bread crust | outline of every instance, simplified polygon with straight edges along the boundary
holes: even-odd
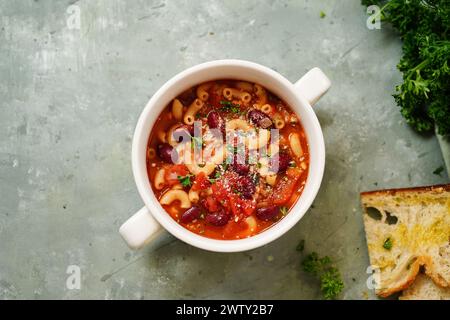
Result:
[[[401,300],[450,300],[450,288],[443,288],[436,286],[434,282],[429,277],[424,274],[420,273],[416,278],[414,282],[410,287],[403,291],[401,296],[398,298]]]
[[[385,298],[397,292],[402,291],[409,287],[415,280],[420,271],[420,267],[423,265],[426,266],[426,265],[431,263],[431,259],[428,257],[417,257],[417,259],[410,267],[409,277],[407,278],[403,284],[393,288],[388,289],[380,290],[376,292],[377,294],[378,295]]]
[[[427,264],[425,264],[425,274],[431,278],[434,282],[437,285],[443,288],[447,288],[450,286],[449,285],[440,275],[435,272],[434,272],[432,260],[430,257],[430,262]]]
[[[450,184],[441,184],[439,185],[424,186],[418,187],[399,188],[385,189],[377,190],[361,192],[360,195],[363,196],[382,194],[387,195],[385,194],[393,195],[397,193],[418,192],[427,192],[431,191],[444,192],[449,192],[450,190]]]

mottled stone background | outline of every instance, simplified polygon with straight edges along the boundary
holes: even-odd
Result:
[[[362,299],[375,297],[366,286],[368,259],[358,195],[360,191],[386,187],[397,187],[449,182],[445,172],[440,176],[431,173],[444,163],[436,138],[419,136],[405,124],[391,96],[393,87],[402,79],[395,67],[401,53],[399,38],[386,26],[374,31],[367,28],[365,11],[358,0],[226,1],[137,1],[102,0],[96,1],[2,1],[0,8],[0,298],[72,299],[215,298],[311,299],[320,298],[318,283],[300,270],[300,255],[294,249],[299,239],[306,239],[306,252],[314,250],[334,258],[345,279],[344,299]],[[211,253],[187,246],[168,234],[139,252],[129,251],[117,232],[119,225],[143,205],[133,182],[130,164],[130,143],[137,118],[149,98],[169,78],[186,68],[202,62],[221,58],[237,58],[250,60],[269,66],[294,82],[313,66],[320,66],[333,82],[333,87],[315,108],[324,131],[327,149],[326,173],[314,206],[292,230],[274,243],[245,253],[227,254]],[[66,286],[68,265],[81,267],[81,289],[69,290]],[[80,9],[80,29],[68,28],[69,4]]]

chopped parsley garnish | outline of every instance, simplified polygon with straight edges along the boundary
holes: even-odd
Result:
[[[227,169],[229,165],[230,164],[224,163],[220,165],[219,166],[220,169],[215,171],[214,176],[213,178],[208,178],[208,179],[210,183],[214,183],[222,176],[222,172],[224,173]]]
[[[291,161],[289,164],[289,167],[294,168],[297,166],[296,162],[295,161]]]
[[[362,0],[363,4],[367,6],[377,5],[381,8],[378,13],[371,16],[372,22],[376,19],[390,23],[396,31],[402,41],[402,48],[403,54],[397,67],[403,75],[403,82],[397,86],[394,96],[396,102],[401,109],[401,114],[406,118],[406,122],[419,132],[427,132],[434,131],[435,125],[440,135],[450,135],[450,110],[449,106],[450,96],[449,84],[450,78],[449,66],[450,52],[450,41],[449,24],[450,8],[448,0]]]
[[[231,106],[234,104],[230,101],[224,100],[222,100],[221,99],[220,104],[225,107]]]
[[[441,176],[441,174],[444,170],[444,168],[445,167],[441,166],[437,168],[433,171],[433,174]]]
[[[225,100],[221,100],[220,103],[222,106],[221,110],[224,111],[229,111],[233,113],[240,114],[241,112],[240,106],[239,104],[235,104],[230,101]]]
[[[195,117],[197,120],[202,118],[206,116],[205,115],[201,113],[197,113],[196,112]]]
[[[214,177],[215,178],[208,178],[208,181],[211,183],[215,183],[217,179],[218,180],[221,176],[221,175],[220,171],[216,171]]]
[[[192,185],[191,181],[191,177],[194,176],[189,174],[185,176],[177,176],[177,177],[179,181],[183,187],[190,187]]]
[[[320,285],[322,294],[324,298],[328,300],[337,298],[337,297],[344,287],[344,284],[341,278],[340,272],[338,270],[333,264],[332,260],[327,256],[320,258],[316,252],[311,252],[302,262],[302,266],[304,271],[313,275],[320,280]]]
[[[288,208],[284,206],[282,206],[281,208],[280,206],[280,211],[283,216],[285,216],[288,212]]]
[[[392,239],[389,237],[384,241],[383,246],[383,248],[387,250],[391,250],[393,245]]]

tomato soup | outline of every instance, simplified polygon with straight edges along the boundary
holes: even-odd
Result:
[[[188,230],[205,237],[224,240],[242,239],[258,234],[284,218],[301,195],[307,178],[309,165],[309,147],[300,119],[285,102],[259,84],[233,80],[217,80],[193,87],[176,97],[162,112],[156,122],[149,138],[147,153],[147,171],[153,191],[162,206],[173,219]]]

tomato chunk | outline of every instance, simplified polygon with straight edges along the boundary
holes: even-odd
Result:
[[[219,179],[216,183],[212,185],[212,190],[214,195],[217,199],[234,217],[238,217],[238,220],[248,216],[252,214],[256,208],[256,204],[254,200],[242,196],[244,195],[241,191],[241,177],[237,174],[233,172],[228,172]]]
[[[185,176],[189,174],[189,171],[185,165],[179,164],[178,165],[174,165],[168,166],[165,168],[165,179],[167,183],[167,184],[171,186],[179,183],[178,175],[179,176]]]
[[[211,184],[208,178],[204,172],[200,172],[195,178],[195,180],[193,184],[192,189],[196,191],[203,190],[204,190],[210,187]]]
[[[300,173],[297,169],[293,168],[289,168],[286,172],[286,176],[280,180],[280,182],[275,186],[272,197],[273,204],[280,205],[285,204],[291,197],[294,192],[295,187],[300,177]]]
[[[202,200],[202,205],[210,212],[214,212],[218,211],[219,207],[219,204],[217,200],[212,196],[207,196],[206,198]]]
[[[210,92],[210,96],[209,101],[210,103],[213,107],[218,109],[222,107],[222,105],[220,103],[221,100],[225,100],[222,97],[213,92]]]

